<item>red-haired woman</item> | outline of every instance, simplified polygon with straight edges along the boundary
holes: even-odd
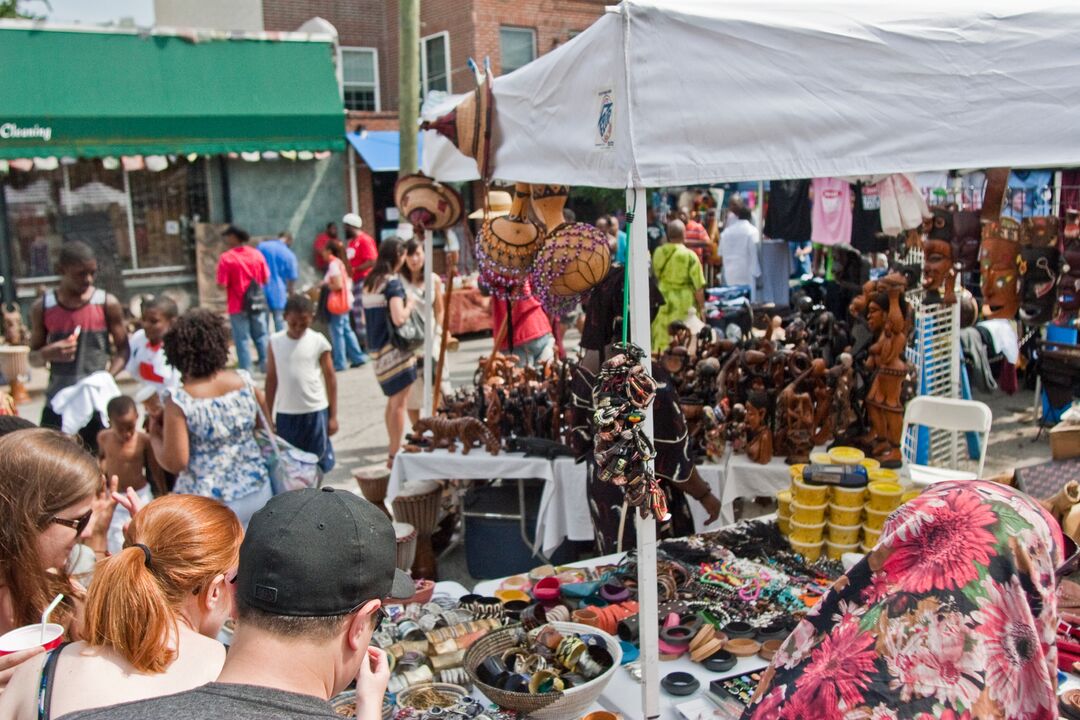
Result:
[[[0,699],[0,717],[16,720],[57,717],[68,713],[180,692],[215,680],[224,662],[225,649],[215,638],[233,609],[230,580],[234,578],[243,531],[237,516],[218,500],[192,495],[170,495],[153,501],[135,514],[128,532],[129,544],[120,553],[98,564],[86,600],[81,640],[22,664]]]

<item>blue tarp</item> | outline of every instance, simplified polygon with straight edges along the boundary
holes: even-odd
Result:
[[[373,172],[397,172],[399,168],[399,131],[363,131],[359,133],[352,132],[345,135],[352,146],[360,155]],[[423,150],[422,132],[418,136],[417,156],[421,158]]]

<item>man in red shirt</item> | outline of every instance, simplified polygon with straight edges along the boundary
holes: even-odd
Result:
[[[251,371],[250,341],[255,344],[260,371],[265,373],[267,348],[266,301],[261,289],[269,280],[269,269],[263,255],[256,249],[247,244],[250,238],[247,232],[235,226],[229,226],[222,235],[229,247],[219,258],[217,272],[217,284],[227,291],[227,311],[229,316],[240,369]],[[247,291],[253,282],[259,286],[259,292],[252,292],[250,297]]]
[[[496,298],[492,298],[492,309],[493,331],[497,337],[506,319],[508,303],[512,309],[511,320],[513,345],[512,353],[521,359],[524,366],[533,366],[553,359],[555,352],[555,343],[550,322],[540,302],[532,296],[530,288],[526,285],[526,297],[519,300],[509,301]],[[508,339],[504,338],[498,350],[505,353],[509,347]]]
[[[708,232],[702,224],[693,219],[687,207],[681,207],[679,213],[679,219],[683,221],[685,228],[684,241],[686,246],[695,252],[700,260],[706,261],[705,252],[710,243],[710,238]]]
[[[338,238],[338,232],[336,223],[330,221],[326,226],[323,233],[320,233],[315,239],[313,248],[314,258],[314,263],[317,269],[323,272],[327,270],[327,265],[322,258],[321,251],[329,241]]]
[[[362,346],[366,351],[366,331],[362,303],[363,283],[374,265],[377,255],[377,244],[374,238],[362,230],[362,218],[354,213],[348,213],[342,218],[346,236],[346,252],[352,272],[354,297],[351,315],[354,330]]]

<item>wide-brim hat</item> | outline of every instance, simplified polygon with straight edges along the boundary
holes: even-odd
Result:
[[[394,190],[394,201],[402,218],[427,230],[444,230],[458,223],[463,215],[463,202],[461,196],[452,188],[422,174],[411,174],[397,179]]]
[[[487,211],[483,208],[478,209],[468,215],[468,219],[490,219],[505,216],[510,214],[512,206],[512,199],[510,193],[503,191],[489,191],[487,198]]]
[[[491,87],[492,83],[490,72],[482,73],[476,70],[477,88],[451,111],[433,121],[422,123],[421,128],[435,130],[449,139],[461,153],[476,160],[478,171],[482,181],[487,182],[491,179],[491,165],[494,100]]]

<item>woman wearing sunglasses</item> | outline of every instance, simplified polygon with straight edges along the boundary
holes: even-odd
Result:
[[[78,711],[181,692],[215,680],[225,660],[225,649],[215,638],[233,610],[232,586],[243,532],[236,514],[217,500],[192,495],[170,495],[154,500],[136,513],[127,532],[129,541],[121,552],[99,563],[87,595],[82,626],[82,641],[60,647],[19,667],[0,700],[0,717],[15,720],[45,720]]]

